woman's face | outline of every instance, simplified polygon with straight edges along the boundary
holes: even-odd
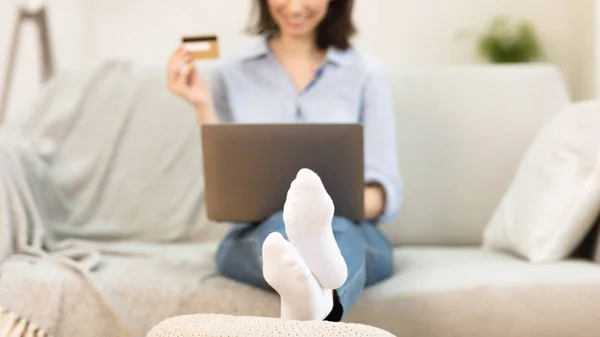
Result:
[[[267,0],[271,15],[277,24],[282,34],[298,37],[302,37],[313,34],[316,30],[318,26],[327,14],[330,0]]]

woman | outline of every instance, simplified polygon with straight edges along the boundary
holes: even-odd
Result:
[[[257,19],[252,31],[263,36],[264,40],[242,56],[225,61],[215,70],[210,93],[195,70],[191,56],[181,47],[172,55],[169,65],[169,88],[194,106],[199,124],[223,122],[252,123],[360,123],[364,125],[365,149],[365,168],[364,210],[367,221],[358,224],[342,217],[333,217],[333,204],[317,175],[308,170],[302,170],[291,185],[283,211],[258,224],[236,224],[220,245],[217,255],[217,264],[221,273],[235,280],[265,289],[277,291],[281,297],[281,317],[285,319],[340,321],[365,288],[393,275],[392,247],[376,225],[379,221],[392,217],[398,212],[401,196],[401,180],[398,171],[395,144],[394,116],[389,88],[383,66],[377,61],[359,53],[350,46],[349,40],[354,32],[352,21],[353,0],[256,0]]]

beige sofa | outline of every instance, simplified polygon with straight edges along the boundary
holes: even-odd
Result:
[[[406,201],[397,221],[382,225],[396,247],[396,273],[392,278],[368,290],[349,314],[347,321],[376,326],[399,336],[414,337],[455,336],[473,337],[544,336],[590,336],[600,332],[600,321],[596,317],[600,301],[600,267],[593,262],[577,259],[544,265],[533,265],[504,253],[484,251],[480,247],[484,228],[514,174],[521,157],[541,126],[570,103],[560,72],[551,66],[536,65],[532,66],[473,66],[400,70],[390,70],[397,114],[399,154],[406,185]],[[190,293],[169,291],[177,279],[150,283],[148,277],[162,271],[149,269],[141,273],[136,270],[148,260],[134,264],[117,259],[107,268],[108,274],[100,277],[121,300],[110,304],[131,333],[126,336],[143,336],[151,327],[167,317],[190,313],[210,313],[277,316],[277,296],[242,285],[218,276],[213,259],[216,243],[226,229],[225,225],[205,224],[201,239],[195,243],[190,259],[198,266],[185,282],[197,284],[198,290]],[[63,321],[76,317],[59,312],[25,314],[27,307],[0,310],[0,336],[22,336],[7,325],[19,322],[51,330],[52,320],[44,321],[45,317],[54,317]],[[11,275],[21,275],[23,280],[52,271],[52,280],[63,276],[55,267],[28,272],[27,265],[13,261],[0,268],[0,309],[15,291],[6,291],[8,285],[18,290],[18,280],[5,280]],[[72,276],[64,276],[68,281],[59,289],[49,291],[53,299],[64,298],[62,310],[76,303],[81,286]],[[70,335],[64,331],[77,331],[79,336],[105,336],[105,332],[85,328],[96,316],[90,314],[79,329],[55,328],[47,334]],[[120,307],[138,299],[137,287],[157,298],[131,312]],[[118,269],[135,271],[125,289],[117,288],[111,275]],[[47,291],[23,288],[23,296],[49,296]],[[110,324],[112,317],[103,310],[97,310],[97,320]],[[51,280],[40,278],[36,280],[41,289]],[[165,90],[161,81],[151,83]]]

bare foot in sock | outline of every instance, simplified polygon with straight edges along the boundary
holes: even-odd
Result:
[[[296,178],[292,183],[288,192],[283,214],[287,235],[291,244],[296,248],[322,287],[326,289],[338,289],[344,284],[347,278],[347,266],[338,246],[332,231],[332,221],[334,214],[334,206],[332,200],[326,191],[319,177],[312,170],[304,169],[298,173]]]
[[[333,308],[333,295],[332,290],[324,290],[319,284],[295,248],[278,233],[272,233],[267,238],[262,246],[263,262],[263,274],[266,281],[281,297],[281,319],[304,321],[310,320],[321,321],[327,317]]]

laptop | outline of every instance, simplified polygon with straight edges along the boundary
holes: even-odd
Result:
[[[358,124],[213,124],[202,126],[202,139],[207,215],[210,220],[221,222],[261,222],[283,209],[288,189],[300,169],[307,168],[319,175],[335,206],[335,214],[358,222],[363,220],[364,204],[364,150],[362,125]]]

